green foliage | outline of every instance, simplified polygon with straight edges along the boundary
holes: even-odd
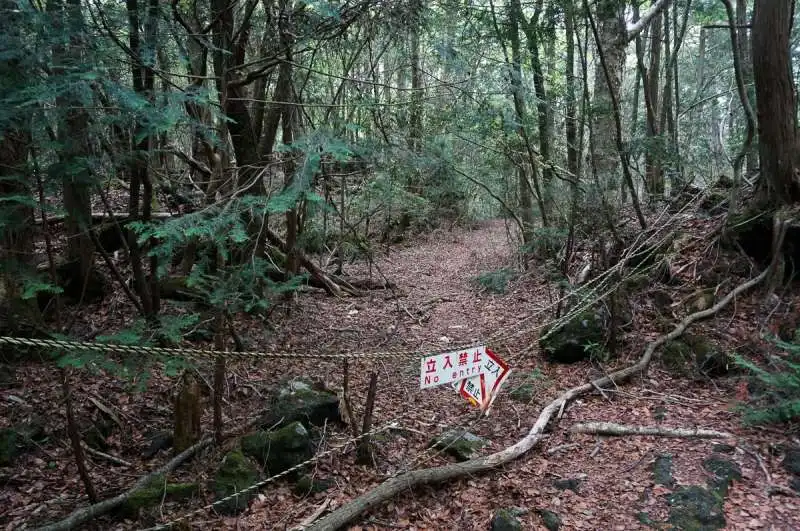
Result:
[[[481,273],[475,277],[474,282],[484,291],[497,294],[505,294],[508,288],[508,284],[517,276],[516,272],[509,268],[502,268],[497,270]]]
[[[771,356],[770,361],[771,368],[767,369],[759,366],[740,355],[733,356],[737,365],[748,370],[754,378],[755,389],[750,403],[741,405],[737,408],[742,412],[744,421],[749,424],[762,424],[794,421],[800,416],[800,329],[795,334],[795,339],[791,342],[785,342],[773,337],[771,341],[785,351],[785,356]]]
[[[544,258],[554,257],[565,243],[568,233],[566,229],[558,227],[536,227],[533,232],[531,241],[522,246],[521,250],[524,254]]]
[[[536,397],[536,395],[551,385],[551,383],[539,369],[535,369],[523,375],[521,382],[509,391],[509,396],[514,399],[521,402],[528,402]]]
[[[193,367],[192,361],[182,357],[150,352],[115,354],[109,354],[92,351],[75,350],[63,353],[58,359],[58,365],[62,367],[73,367],[93,371],[104,371],[117,377],[135,382],[138,390],[144,390],[155,367],[161,366],[167,376],[175,377],[187,368]],[[154,326],[143,319],[137,319],[130,326],[110,335],[102,335],[95,337],[98,343],[129,345],[145,347],[166,345],[175,346],[181,342],[186,332],[200,320],[198,314],[185,314],[176,316],[166,315],[159,316]]]
[[[583,346],[585,351],[589,354],[589,360],[596,361],[602,363],[607,362],[610,356],[609,352],[605,349],[603,343],[593,342],[590,341]]]

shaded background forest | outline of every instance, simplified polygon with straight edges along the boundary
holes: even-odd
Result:
[[[297,288],[303,253],[320,254],[341,273],[343,260],[435,225],[502,216],[512,220],[522,252],[543,257],[559,251],[563,271],[575,237],[619,242],[618,223],[633,214],[643,227],[643,209],[725,180],[746,187],[758,183],[757,143],[739,155],[748,134],[748,120],[738,94],[730,37],[736,37],[742,83],[752,110],[755,104],[747,3],[740,0],[728,13],[723,2],[603,2],[411,3],[128,2],[124,5],[75,1],[3,4],[2,138],[4,261],[4,328],[40,328],[64,300],[91,300],[114,286],[125,291],[137,312],[151,320],[160,314],[163,278],[177,274],[216,306],[233,310],[266,310],[270,294]],[[348,288],[321,268],[309,273],[334,294]],[[102,276],[94,274],[97,265],[109,268]]]
[[[341,298],[391,286],[372,259],[415,235],[498,218],[505,220],[521,270],[532,265],[564,295],[619,263],[634,239],[657,226],[660,214],[699,201],[708,216],[726,214],[729,228],[760,218],[738,242],[763,266],[778,252],[785,281],[794,275],[797,229],[789,230],[785,252],[775,248],[771,214],[800,200],[795,149],[795,88],[800,52],[793,2],[731,0],[566,0],[448,1],[128,0],[124,3],[95,0],[0,1],[0,336],[64,338],[172,348],[196,341],[224,350],[228,335],[243,350],[235,319],[243,311],[265,322],[309,285]],[[137,379],[155,363],[166,362],[171,375],[186,366],[185,360],[133,356],[117,363],[81,351],[55,354],[59,367],[96,366]],[[124,325],[114,330],[93,327],[78,309],[115,295],[125,295]],[[218,395],[227,369],[223,358],[216,359],[213,387]],[[356,260],[369,263],[368,277],[347,274]],[[215,399],[214,429],[222,439],[222,415]]]

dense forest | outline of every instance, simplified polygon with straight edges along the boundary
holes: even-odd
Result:
[[[800,190],[795,79],[800,75],[800,39],[793,0],[208,0],[0,0],[0,524],[9,529],[271,528],[546,529],[762,529],[800,526],[800,291]],[[459,353],[461,362],[487,355],[506,371],[495,387],[461,397],[448,385],[424,389],[425,359]]]

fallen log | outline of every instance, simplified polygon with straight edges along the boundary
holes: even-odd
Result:
[[[116,221],[120,223],[129,221],[130,217],[128,212],[92,212],[89,217],[94,225],[106,221]],[[47,215],[47,223],[61,223],[65,221],[68,216],[64,214]],[[173,214],[169,212],[153,212],[149,215],[151,219],[165,219],[173,217]],[[39,225],[43,223],[42,218],[38,217],[34,219],[34,224]]]
[[[591,434],[611,436],[624,436],[631,435],[654,436],[684,438],[718,438],[722,439],[734,437],[730,433],[698,428],[670,428],[658,426],[630,426],[609,422],[587,422],[573,425],[569,431],[573,433]]]
[[[62,520],[37,529],[37,531],[68,531],[98,516],[108,513],[121,505],[140,490],[148,485],[156,476],[168,474],[199,451],[210,445],[214,440],[209,438],[201,441],[188,448],[176,456],[162,467],[141,478],[128,490],[114,497],[75,511]]]
[[[298,249],[294,249],[293,251],[301,266],[308,271],[312,278],[318,282],[318,286],[331,295],[341,297],[348,295],[355,296],[360,296],[362,293],[342,279],[336,279],[326,273],[316,265]],[[283,253],[288,254],[290,250],[287,245],[275,232],[266,227],[266,235],[271,244],[275,246]]]
[[[638,374],[645,374],[657,348],[681,335],[689,325],[696,321],[710,317],[724,308],[738,295],[762,282],[777,264],[774,258],[772,263],[758,276],[736,287],[712,307],[691,314],[685,318],[669,333],[661,336],[648,344],[640,360],[631,366],[613,372],[604,377],[567,390],[545,407],[526,436],[513,445],[491,455],[433,468],[409,471],[390,478],[372,490],[356,498],[327,515],[309,527],[308,531],[332,531],[340,529],[363,512],[374,508],[404,491],[409,491],[420,485],[434,484],[460,477],[484,472],[515,460],[535,447],[542,438],[545,429],[550,422],[566,404],[583,395],[610,384],[618,385]],[[782,242],[788,225],[783,222],[778,242]]]

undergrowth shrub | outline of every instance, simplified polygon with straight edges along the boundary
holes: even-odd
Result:
[[[509,284],[518,274],[509,268],[501,268],[501,269],[481,273],[475,277],[474,282],[482,291],[486,291],[491,293],[502,294],[506,293]]]
[[[568,233],[566,229],[555,227],[541,227],[534,229],[531,241],[522,246],[522,250],[523,254],[544,258],[549,258],[554,257],[565,243]]]
[[[761,367],[738,354],[734,356],[736,364],[750,371],[754,379],[755,387],[750,403],[746,404],[741,404],[738,408],[743,415],[744,421],[749,424],[763,424],[785,422],[789,422],[800,418],[800,329],[795,334],[793,341],[789,342],[783,341],[777,338],[770,338],[772,342],[785,351],[785,356],[771,356],[768,368]]]

